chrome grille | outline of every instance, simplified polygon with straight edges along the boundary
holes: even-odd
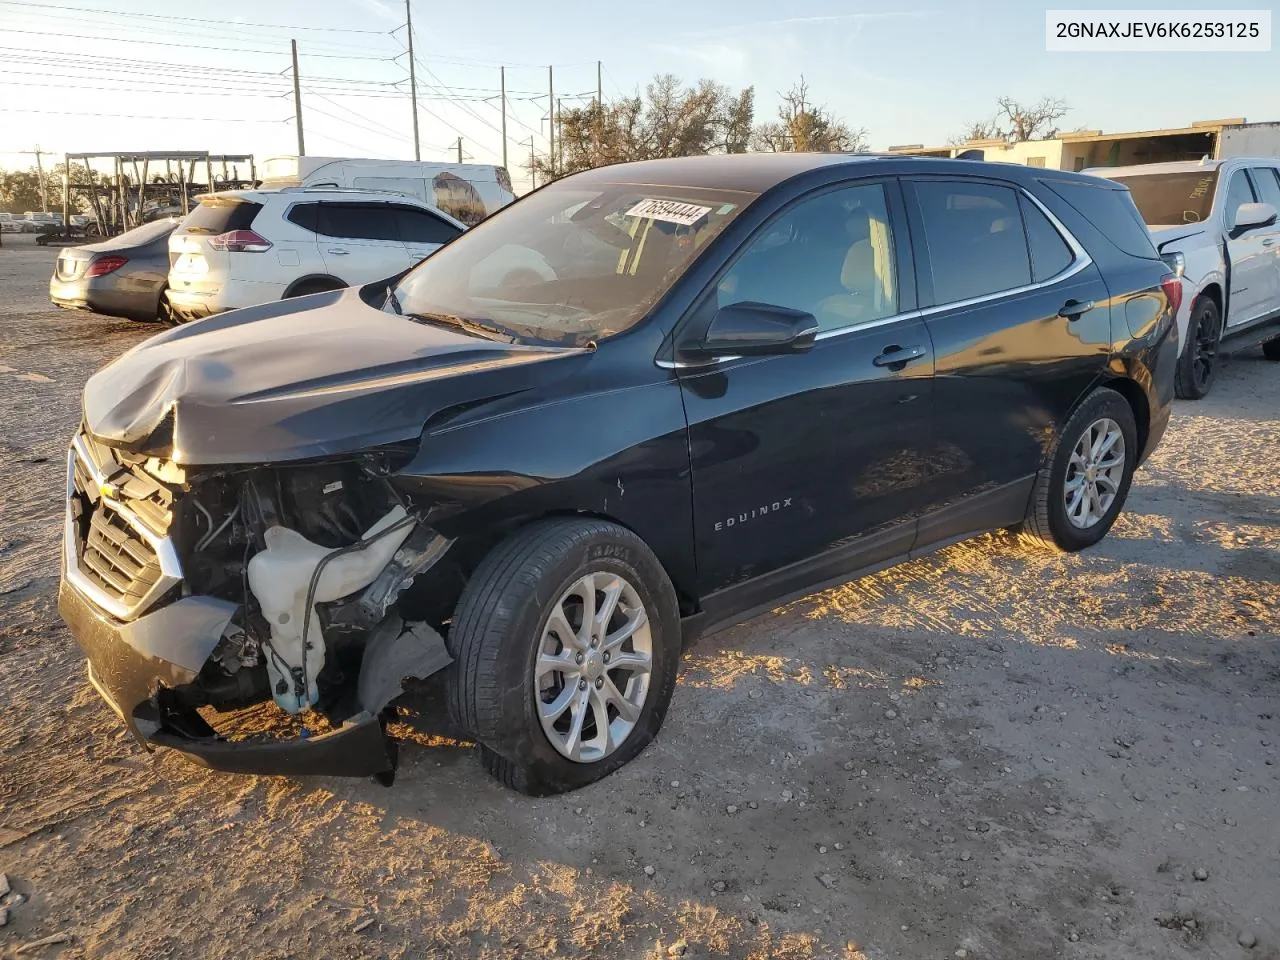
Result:
[[[121,620],[132,620],[153,606],[183,578],[172,541],[166,534],[170,517],[168,491],[138,468],[120,463],[109,449],[91,444],[83,435],[74,438],[68,457],[67,511],[64,532],[64,570],[67,580],[98,607]]]
[[[101,500],[90,516],[88,534],[80,559],[80,570],[102,589],[130,608],[139,605],[162,575],[157,552],[108,501]]]

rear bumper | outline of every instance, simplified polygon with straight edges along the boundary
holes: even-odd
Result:
[[[201,289],[186,287],[179,276],[170,274],[171,284],[166,294],[171,309],[178,318],[184,320],[196,320],[232,310],[280,300],[287,289],[285,284],[237,280],[230,280],[217,287]]]
[[[100,695],[146,749],[161,747],[176,750],[201,766],[232,773],[287,775],[369,776],[390,772],[394,766],[392,749],[377,718],[363,712],[333,732],[313,737],[284,740],[230,741],[217,737],[192,737],[166,726],[154,704],[156,692],[192,683],[234,612],[234,605],[206,597],[187,597],[128,623],[115,620],[97,609],[64,579],[59,589],[59,612],[88,658],[88,678]]]
[[[66,309],[87,310],[111,316],[155,319],[158,299],[156,292],[140,293],[120,292],[109,283],[100,284],[91,279],[61,281],[55,278],[49,281],[49,299],[55,305]]]

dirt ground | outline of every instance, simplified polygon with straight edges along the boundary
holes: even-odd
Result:
[[[907,958],[1280,958],[1280,368],[1252,353],[1230,359],[1208,401],[1178,405],[1167,439],[1135,483],[1126,512],[1107,541],[1079,556],[1046,556],[996,534],[801,601],[698,643],[688,654],[666,726],[653,746],[623,771],[576,794],[534,801],[505,790],[483,773],[471,749],[450,739],[431,685],[406,703],[401,773],[390,790],[369,781],[260,779],[211,774],[175,756],[140,753],[85,681],[82,658],[55,611],[64,458],[85,377],[150,332],[138,324],[51,309],[45,287],[55,252],[6,235],[0,259],[0,868],[12,886],[0,957],[51,934],[69,938],[22,954],[24,958],[668,957]]]

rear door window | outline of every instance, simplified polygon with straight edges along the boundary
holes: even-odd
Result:
[[[460,229],[427,211],[412,207],[396,205],[392,207],[396,220],[400,239],[405,243],[428,244],[443,244],[449,242],[461,233]]]
[[[317,233],[336,238],[374,240],[398,242],[399,237],[394,213],[387,204],[362,204],[326,203],[319,205]]]
[[[1032,279],[1037,282],[1048,280],[1065,270],[1074,261],[1074,255],[1070,247],[1057,229],[1037,206],[1025,197],[1019,198],[1031,259]]]
[[[1012,188],[978,182],[940,181],[916,181],[914,190],[922,222],[932,278],[934,303],[940,305],[1007,291],[1030,284],[1032,277],[1030,259],[1016,192]]]

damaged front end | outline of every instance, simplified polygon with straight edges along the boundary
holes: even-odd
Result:
[[[428,526],[429,514],[392,486],[391,473],[410,451],[389,447],[331,459],[278,465],[187,468],[168,460],[104,445],[82,431],[69,449],[60,611],[88,656],[90,680],[143,745],[171,747],[210,767],[231,772],[391,776],[396,748],[384,730],[388,706],[409,678],[425,678],[451,662],[440,633],[441,623],[415,595],[430,594],[430,578],[452,543]]]

